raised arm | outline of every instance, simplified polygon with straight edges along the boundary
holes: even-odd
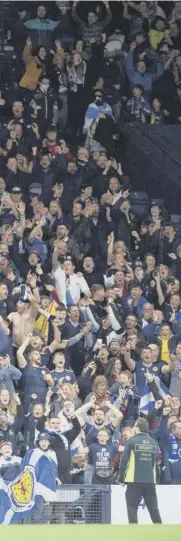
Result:
[[[105,405],[108,409],[110,411],[114,414],[115,419],[112,420],[112,424],[114,428],[120,427],[119,426],[120,424],[123,419],[123,414],[113,405],[108,401],[106,401]]]
[[[107,242],[108,246],[107,253],[107,265],[111,265],[112,263],[113,256],[114,240],[114,232],[111,232],[108,237]]]
[[[109,7],[109,2],[107,1],[102,2],[104,3],[106,10],[106,16],[103,22],[102,23],[102,27],[103,29],[107,27],[110,22],[112,18],[112,15],[111,11]]]
[[[54,242],[54,245],[52,257],[52,268],[53,272],[57,272],[55,271],[59,268],[60,264],[59,260],[58,259],[59,253],[58,249],[58,245],[59,241],[58,240]]]
[[[37,304],[36,303],[37,312],[47,319],[48,321],[50,317],[50,313],[45,310],[44,310]]]
[[[114,331],[118,331],[121,329],[121,325],[119,319],[119,312],[116,307],[116,305],[112,302],[111,298],[110,300],[108,299],[107,313],[108,313],[110,320],[111,325]]]
[[[27,282],[31,289],[32,296],[32,300],[34,300],[37,304],[38,307],[41,301],[41,300],[38,287],[37,284],[37,278],[36,274],[33,274],[30,270],[27,276]],[[35,309],[35,304],[34,306],[34,311]],[[33,317],[34,317],[34,312],[33,315],[32,313]],[[36,316],[36,311],[35,314]]]
[[[24,341],[20,347],[17,352],[17,355],[18,365],[20,369],[24,369],[26,367],[27,363],[27,362],[25,358],[24,353],[30,342],[32,338],[32,334],[28,334]]]
[[[25,228],[25,206],[24,202],[21,201],[17,206],[17,208],[19,215],[19,224],[16,230],[16,235],[21,239],[23,236]]]
[[[24,64],[29,64],[32,60],[32,42],[29,36],[26,41],[26,44],[23,50],[23,54],[22,54],[24,62],[26,63]]]
[[[174,59],[176,55],[176,51],[172,51],[172,52],[164,65],[164,71],[168,70],[170,67],[170,66]]]
[[[140,5],[134,2],[129,2],[129,6],[133,9],[134,9],[139,12],[141,12]],[[128,2],[127,3],[128,5]]]
[[[87,26],[86,25],[78,15],[77,12],[77,3],[79,2],[75,1],[74,0],[72,12],[72,17],[76,23],[77,24],[83,29]]]
[[[76,410],[75,410],[74,414],[79,420],[79,422],[83,425],[81,426],[85,425],[85,422],[84,417],[91,408],[94,407],[95,403],[95,399],[93,396],[90,401],[83,405],[79,408]]]
[[[90,330],[92,326],[92,322],[87,322],[83,328],[82,327],[81,331],[71,338],[69,340],[67,346],[70,347],[74,345],[81,340],[83,336],[86,336],[86,334],[90,333]]]
[[[159,305],[162,306],[165,301],[165,300],[162,289],[161,284],[159,272],[156,276],[156,288],[158,297]]]
[[[174,365],[176,357],[173,353],[171,353],[169,361],[161,368],[161,373],[163,374],[167,374],[171,372],[174,368]]]
[[[72,418],[72,423],[73,427],[64,434],[69,443],[69,445],[76,439],[79,434],[81,430],[81,426],[77,417],[75,414],[74,414]]]
[[[131,18],[131,17],[128,13],[128,1],[124,1],[126,2],[123,2],[124,9],[123,10],[123,17],[126,19],[130,20]]]
[[[126,73],[130,83],[133,83],[133,79],[135,75],[136,71],[134,67],[133,52],[136,47],[136,43],[132,43],[130,47],[130,50],[127,55],[125,59],[125,67]]]
[[[127,366],[130,371],[134,371],[135,369],[136,364],[135,361],[131,358],[131,354],[130,345],[128,342],[126,345],[126,350],[124,355],[124,359]]]
[[[28,239],[30,243],[35,237],[36,239],[37,234],[40,232],[41,226],[40,228],[40,223],[34,227],[30,233]]]

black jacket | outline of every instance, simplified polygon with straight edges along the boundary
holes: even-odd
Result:
[[[113,208],[112,214],[111,212],[112,218],[115,222],[116,226],[116,232],[115,239],[116,241],[121,240],[125,243],[127,248],[130,248],[131,244],[131,231],[135,228],[136,230],[136,225],[134,217],[133,218],[130,214],[130,223],[129,223],[125,214],[120,210],[114,210]]]
[[[45,430],[47,432],[52,436],[52,448],[55,452],[57,457],[58,465],[58,474],[59,478],[63,484],[67,484],[71,483],[70,470],[71,467],[70,448],[71,443],[76,439],[80,432],[81,428],[80,424],[77,418],[75,416],[72,420],[73,427],[64,434],[61,434],[56,432]]]
[[[36,430],[39,432],[44,432],[45,424],[45,423],[47,419],[44,415],[40,418],[37,418],[33,417],[30,413],[30,415],[26,417],[25,425],[24,430],[24,438],[26,443],[26,447],[27,449],[31,449],[34,447],[35,441]]]

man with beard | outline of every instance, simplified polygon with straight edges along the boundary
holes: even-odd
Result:
[[[57,238],[57,242],[58,241],[62,243],[66,246],[65,255],[75,259],[77,263],[80,261],[80,251],[78,243],[69,235],[69,230],[67,226],[68,225],[63,224],[62,225],[58,225],[56,233]],[[60,250],[59,252],[58,256],[59,254],[60,256]],[[66,259],[66,257],[63,258]]]
[[[17,357],[18,365],[22,372],[23,387],[24,395],[24,411],[28,412],[29,408],[33,401],[37,398],[39,403],[44,404],[46,397],[47,392],[49,387],[53,387],[54,381],[52,377],[50,372],[47,367],[41,365],[41,356],[39,351],[31,349],[28,354],[28,362],[27,362],[24,354],[26,349],[29,345],[32,339],[32,335],[28,334],[21,344],[17,352]]]
[[[103,428],[107,428],[109,430],[112,437],[117,439],[119,433],[118,428],[123,417],[121,412],[108,402],[106,403],[106,407],[112,414],[111,418],[111,422],[106,421],[106,416],[104,410],[100,407],[95,407],[94,398],[91,398],[90,401],[85,404],[76,411],[76,415],[79,417],[79,421],[81,418],[85,423],[83,427],[86,437],[86,442],[88,447],[94,443],[96,443],[99,430]],[[93,416],[86,413],[90,410],[94,410]]]
[[[81,181],[81,175],[80,175],[78,167],[75,161],[69,161],[67,165],[66,169],[63,174],[63,191],[61,197],[61,203],[63,211],[65,214],[69,214],[71,212],[74,199],[79,196]]]
[[[100,90],[95,90],[94,102],[90,103],[86,112],[85,119],[84,127],[83,129],[83,133],[86,134],[91,126],[91,125],[94,120],[98,120],[101,118],[105,118],[108,116],[112,117],[112,110],[109,104],[104,101],[104,96],[102,91]]]
[[[115,339],[114,339],[110,342],[109,347],[109,353],[111,357],[114,357],[119,358],[121,354],[121,350],[119,341]]]

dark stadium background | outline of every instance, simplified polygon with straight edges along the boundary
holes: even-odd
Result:
[[[147,191],[152,198],[164,198],[166,205],[170,213],[180,213],[181,199],[181,126],[159,125],[152,126],[127,124],[122,127],[122,135],[120,148],[118,152],[125,171],[130,178],[133,184],[133,189]],[[32,17],[36,15],[37,7],[41,4],[46,4],[47,12],[49,17],[56,20],[59,11],[56,2],[20,2],[0,2],[0,41],[2,44],[3,36],[3,30],[10,19],[16,20],[19,12],[25,9]],[[109,28],[109,33],[115,28],[119,28],[124,32],[124,21],[122,17],[123,7],[121,1],[110,2],[113,18]],[[88,11],[94,10],[98,4],[101,8],[100,16],[104,18],[105,8],[102,2],[92,2],[82,1],[78,3],[78,9],[81,16],[86,19]],[[175,3],[169,2],[159,2],[166,14],[170,13]],[[72,2],[68,2],[71,8]]]

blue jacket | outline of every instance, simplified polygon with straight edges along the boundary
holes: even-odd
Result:
[[[149,343],[155,342],[155,335],[159,335],[160,331],[161,325],[159,325],[155,322],[150,322],[152,323],[147,323],[149,324],[143,327],[142,327],[141,331],[142,333],[145,337],[148,343]]]
[[[43,263],[46,261],[48,252],[46,244],[41,240],[37,238],[35,238],[30,242],[29,243],[27,247],[27,250],[29,254],[33,252],[34,251],[38,252],[39,255],[42,263]]]
[[[137,85],[138,84],[143,86],[144,90],[147,94],[151,94],[152,90],[153,83],[154,81],[162,76],[164,72],[164,70],[161,64],[157,63],[157,73],[150,73],[146,71],[146,72],[142,74],[136,71],[135,67],[134,66],[133,51],[130,51],[125,59],[125,67],[126,73],[130,83],[133,85]]]
[[[130,294],[125,300],[126,302],[125,306],[126,310],[126,312],[130,313],[134,313],[139,318],[143,317],[142,316],[142,312],[144,304],[148,302],[146,298],[143,296],[141,296],[136,306],[134,306],[134,300],[133,303],[129,305],[128,301],[132,298]],[[124,302],[123,304],[123,309],[124,307]]]
[[[9,392],[12,398],[15,393],[16,392],[14,386],[13,381],[18,381],[21,377],[22,376],[21,371],[12,365],[8,366],[10,367],[4,368],[0,368],[0,388],[4,385],[5,387]]]
[[[49,19],[41,19],[37,17],[38,18],[27,20],[24,24],[24,26],[29,30],[30,30],[29,34],[31,38],[33,41],[33,45],[36,46],[44,46],[47,48],[51,47],[52,41],[52,34],[54,30],[58,25],[59,21],[56,22]]]

